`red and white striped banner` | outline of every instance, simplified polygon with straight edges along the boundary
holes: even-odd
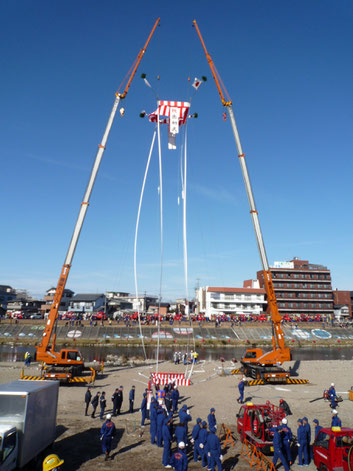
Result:
[[[165,385],[166,384],[173,383],[178,386],[190,386],[190,379],[185,379],[185,377],[184,373],[151,373],[152,382],[155,384]]]
[[[189,102],[174,101],[158,100],[158,106],[157,110],[149,115],[149,120],[153,122],[157,120],[157,116],[161,117],[162,116],[166,116],[170,117],[172,111],[177,113],[179,120],[179,125],[184,124],[187,118],[190,106]],[[169,123],[169,120],[161,120],[160,123]]]

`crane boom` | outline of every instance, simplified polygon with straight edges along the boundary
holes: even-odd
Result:
[[[227,95],[217,70],[213,61],[207,50],[196,20],[194,20],[193,24],[197,32],[203,48],[220,96],[223,105],[227,109],[238,153],[239,160],[245,185],[250,208],[250,212],[254,228],[261,261],[263,269],[265,289],[267,294],[269,307],[273,324],[273,333],[272,337],[273,351],[265,354],[261,356],[261,363],[264,364],[282,363],[291,359],[290,349],[285,346],[284,334],[281,327],[281,316],[278,309],[271,273],[269,267],[257,210],[255,205],[255,201],[245,159],[245,155],[243,151],[232,105],[232,101],[224,96]]]
[[[156,28],[160,21],[159,17],[155,23],[151,32],[144,46],[140,51],[134,62],[130,76],[123,93],[116,92],[114,103],[104,132],[104,134],[98,148],[87,186],[81,205],[65,260],[59,279],[53,301],[40,344],[36,347],[37,351],[37,360],[49,363],[57,363],[59,355],[55,350],[56,335],[52,333],[58,317],[58,311],[70,270],[72,261],[86,214],[88,207],[90,198],[106,145],[113,122],[121,99],[125,98],[138,67]],[[51,336],[52,338],[52,344],[50,348]]]

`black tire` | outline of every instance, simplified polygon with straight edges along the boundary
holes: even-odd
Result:
[[[325,465],[321,463],[319,467],[319,471],[328,471],[328,469]]]

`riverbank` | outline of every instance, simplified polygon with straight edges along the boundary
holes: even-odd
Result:
[[[99,432],[102,423],[98,418],[84,417],[84,395],[86,388],[82,386],[60,387],[58,410],[58,437],[55,444],[55,451],[66,461],[63,469],[72,471],[79,470],[89,471],[118,469],[136,471],[143,469],[158,470],[163,468],[161,464],[162,450],[150,444],[148,424],[144,430],[139,427],[140,417],[138,410],[150,373],[156,369],[155,364],[150,362],[142,365],[124,367],[114,366],[106,367],[102,376],[98,376],[92,392],[106,391],[108,408],[112,408],[110,398],[116,387],[124,385],[124,399],[121,416],[114,419],[117,429],[117,433],[112,454],[113,462],[104,462],[100,449]],[[353,427],[353,402],[348,400],[348,391],[352,385],[353,381],[349,373],[353,366],[353,360],[343,360],[339,361],[322,361],[289,362],[286,367],[297,368],[299,378],[310,379],[310,384],[300,385],[270,385],[245,388],[245,397],[255,403],[264,403],[267,399],[278,405],[280,398],[286,399],[294,414],[288,418],[290,427],[296,433],[296,422],[299,417],[307,416],[312,426],[312,419],[317,418],[323,426],[330,424],[331,412],[327,402],[322,399],[323,390],[329,387],[331,382],[336,383],[336,389],[343,399],[338,410],[345,426]],[[204,361],[194,367],[191,387],[180,387],[182,403],[186,403],[193,418],[192,427],[198,416],[205,420],[212,406],[216,409],[217,424],[224,423],[234,431],[239,405],[235,402],[238,396],[237,385],[239,380],[238,376],[220,376],[216,373],[222,365],[219,361]],[[239,456],[241,445],[237,442],[236,447],[227,449],[224,459],[224,470],[248,471],[249,467]],[[0,363],[0,382],[4,383],[19,378],[22,363]],[[159,372],[185,372],[185,367],[165,361],[159,365]],[[133,384],[136,388],[136,397],[135,410],[133,414],[128,413],[128,393]],[[189,471],[201,470],[200,463],[189,462]],[[26,374],[38,374],[35,365],[25,369]],[[231,367],[231,362],[225,362],[225,367]],[[312,465],[306,469],[313,470],[316,468]],[[293,470],[300,469],[294,464]]]

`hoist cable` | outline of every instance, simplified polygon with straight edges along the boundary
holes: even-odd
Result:
[[[158,332],[157,347],[156,370],[157,375],[158,373],[159,356],[160,338],[160,311],[162,291],[163,269],[163,190],[162,167],[161,142],[160,129],[159,111],[159,107],[157,107],[157,125],[158,147],[159,169],[159,188],[160,210],[160,239],[161,243],[160,264],[160,279],[159,294],[158,317]]]
[[[135,232],[134,249],[134,270],[135,290],[135,294],[138,307],[138,318],[140,335],[144,354],[145,361],[147,358],[144,342],[144,337],[142,333],[141,320],[141,316],[139,299],[138,294],[137,266],[137,241],[139,225],[141,209],[145,186],[149,168],[150,162],[155,140],[156,135],[156,131],[154,131],[153,137],[146,166],[140,197],[137,217],[136,224]]]

